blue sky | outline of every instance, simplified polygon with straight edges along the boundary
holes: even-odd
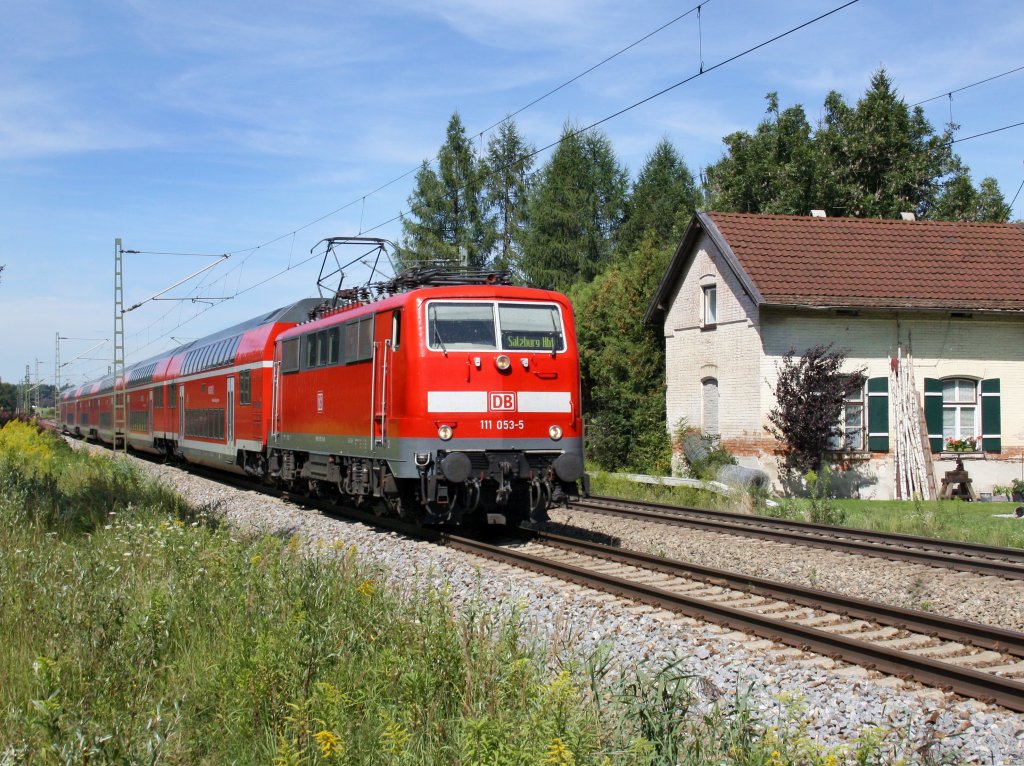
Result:
[[[239,296],[226,302],[153,302],[125,315],[129,364],[175,345],[315,292],[319,259],[299,265],[322,237],[367,232],[394,240],[401,236],[398,222],[374,228],[405,210],[413,175],[371,193],[436,153],[451,112],[458,110],[472,135],[695,6],[695,2],[583,0],[294,1],[0,0],[0,264],[7,264],[0,283],[0,379],[22,379],[26,364],[52,380],[56,334],[64,363],[113,334],[113,241],[120,236],[128,249],[190,253],[237,253],[217,268],[167,295],[193,298]],[[670,137],[695,172],[722,156],[721,137],[736,130],[753,130],[764,115],[764,93],[775,89],[783,106],[801,102],[814,122],[827,92],[835,89],[852,102],[862,94],[873,71],[884,65],[910,104],[1024,65],[1024,9],[1019,0],[979,0],[975,2],[862,0],[850,7],[601,125],[621,160],[634,175],[659,138]],[[841,5],[841,0],[708,0],[700,11],[679,21],[517,116],[520,131],[538,147],[556,140],[566,120],[588,125],[746,49]],[[1023,71],[923,105],[937,129],[952,117],[965,137],[1024,120]],[[1024,178],[1024,126],[956,144],[975,179],[995,176],[1009,202]],[[126,304],[130,306],[211,262],[195,256],[127,255],[124,278]],[[109,343],[63,368],[62,376],[77,383],[105,372]],[[1014,206],[1014,218],[1024,218],[1024,192]],[[349,285],[367,276],[358,267],[350,272]]]

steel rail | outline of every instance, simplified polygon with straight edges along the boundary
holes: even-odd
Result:
[[[702,620],[710,621],[780,643],[838,659],[891,675],[913,679],[923,684],[1002,706],[1017,712],[1024,712],[1024,683],[850,638],[834,633],[783,621],[716,603],[672,592],[655,586],[634,582],[597,571],[538,557],[524,552],[467,538],[450,536],[445,543],[448,547],[569,581]]]
[[[749,520],[782,529],[803,530],[814,533],[865,540],[876,540],[882,543],[919,546],[936,550],[951,551],[1016,561],[1024,564],[1024,548],[996,546],[957,540],[941,540],[929,537],[851,527],[836,526],[796,520],[744,514],[661,503],[633,501],[603,496],[592,496],[580,502],[594,501],[630,505],[678,513],[682,512],[699,514],[711,518],[741,522]]]
[[[302,502],[329,513],[403,532],[415,529],[418,537],[438,544],[586,586],[752,634],[777,642],[903,678],[911,678],[923,684],[1002,706],[1017,712],[1024,712],[1024,683],[868,643],[826,631],[779,620],[756,613],[634,582],[596,571],[538,557],[505,547],[449,534],[445,531],[416,528],[397,519],[383,518],[364,511],[339,507],[316,498],[298,497],[292,493],[260,487],[229,474],[215,473],[218,481]],[[653,562],[661,558],[548,534],[528,533],[521,539],[538,539],[581,550],[607,549],[604,557],[632,557],[630,563],[646,560]],[[991,648],[1017,654],[1020,637],[1012,638],[999,629],[991,629]],[[871,603],[875,621],[882,622],[881,610],[892,616],[900,609]],[[749,583],[750,592],[760,586],[755,578],[704,568],[707,572],[741,578]],[[795,601],[802,588],[772,582],[770,587],[792,589]],[[661,564],[678,567],[680,563],[662,559]],[[837,596],[815,591],[815,598],[832,597]],[[192,471],[202,476],[207,470]]]
[[[631,518],[728,534],[765,539],[811,547],[817,547],[900,561],[911,562],[1008,579],[1024,579],[1024,552],[1019,549],[988,546],[904,535],[890,535],[869,530],[852,529],[683,507],[634,502],[609,498],[592,498],[572,502],[569,507],[601,514],[626,516]],[[604,501],[616,505],[603,505]]]
[[[846,617],[867,620],[913,632],[970,644],[977,647],[1024,657],[1024,633],[997,627],[889,605],[846,595],[704,566],[640,552],[626,550],[594,542],[544,532],[536,534],[537,541],[559,548],[672,575],[700,580],[710,584],[719,585],[769,598],[782,599],[817,609],[835,612]]]

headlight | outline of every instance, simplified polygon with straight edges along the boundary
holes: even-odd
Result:
[[[551,439],[557,441],[561,439],[563,434],[562,428],[558,425],[552,425],[549,429],[549,435]]]
[[[443,425],[438,428],[438,435],[441,440],[446,441],[450,440],[453,435],[453,430],[451,426],[447,425]]]
[[[510,358],[506,355],[500,355],[496,357],[495,362],[497,368],[502,371],[508,370],[511,366],[511,362]]]

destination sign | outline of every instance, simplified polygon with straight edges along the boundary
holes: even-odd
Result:
[[[518,351],[547,351],[556,350],[561,346],[560,337],[556,341],[556,337],[551,333],[503,332],[503,349]]]

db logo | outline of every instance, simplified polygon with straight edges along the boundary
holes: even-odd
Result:
[[[516,394],[513,392],[489,392],[489,411],[516,411]]]

